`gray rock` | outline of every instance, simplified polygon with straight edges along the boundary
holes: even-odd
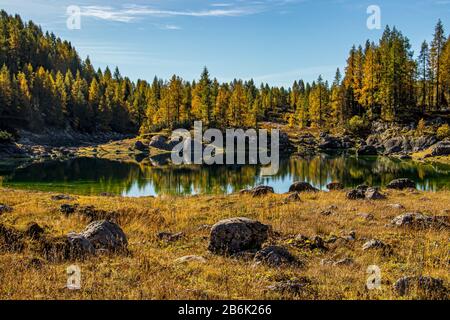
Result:
[[[242,251],[251,250],[259,250],[268,237],[269,227],[257,221],[246,218],[233,218],[229,219],[223,220],[214,225],[211,230],[209,246],[208,248],[211,252],[219,254],[234,254]]]
[[[386,187],[390,189],[402,190],[411,188],[412,189],[416,189],[416,183],[413,181],[407,178],[402,178],[400,179],[396,179],[390,182]]]
[[[180,264],[188,263],[193,262],[202,263],[206,263],[206,259],[204,257],[193,255],[187,255],[189,256],[184,256],[177,259],[173,262]]]
[[[353,200],[364,199],[365,199],[365,191],[362,189],[354,189],[350,191],[346,194],[347,199]]]
[[[299,193],[295,192],[294,193],[290,193],[286,198],[284,201],[286,203],[294,202],[298,202],[302,200],[301,199]]]
[[[437,138],[434,136],[422,136],[412,140],[411,143],[413,150],[411,151],[416,152],[417,152],[425,150],[429,148],[434,145],[437,141]]]
[[[164,232],[160,232],[156,235],[159,240],[160,240],[168,242],[174,242],[178,241],[183,238],[184,234],[185,233],[180,232],[176,233]]]
[[[266,186],[258,186],[254,188],[250,190],[249,189],[249,194],[250,194],[254,197],[264,196],[270,194],[274,194],[274,190],[272,187]]]
[[[391,221],[391,225],[398,227],[408,227],[421,229],[432,228],[449,228],[448,221],[447,217],[432,217],[424,215],[419,212],[414,212],[410,213],[406,213],[396,217]]]
[[[120,251],[126,249],[128,242],[126,235],[123,231],[116,223],[104,220],[93,222],[87,226],[85,230],[81,233],[85,238],[89,240],[96,249],[103,249],[111,251]]]
[[[444,285],[444,281],[441,279],[437,279],[432,277],[426,276],[407,276],[401,278],[397,280],[393,286],[394,289],[398,295],[403,296],[408,295],[413,289],[417,289],[432,297],[444,297],[447,295],[448,291]]]
[[[319,190],[315,188],[310,184],[306,182],[296,182],[290,186],[289,192],[318,192]]]
[[[369,213],[362,213],[358,214],[358,216],[367,221],[375,220],[373,219],[375,218],[373,214]]]
[[[72,214],[75,213],[78,207],[78,205],[76,204],[73,205],[69,204],[63,204],[62,206],[61,204],[60,211],[61,213],[67,216]]]
[[[373,240],[370,240],[365,243],[364,244],[362,248],[364,251],[376,249],[377,250],[386,250],[390,248],[390,246],[386,244],[381,241],[376,239],[371,239]]]
[[[134,144],[134,149],[141,152],[148,152],[148,148],[143,142],[138,140]]]
[[[67,245],[65,248],[66,252],[63,254],[68,258],[84,258],[91,255],[95,255],[95,249],[91,242],[87,239],[84,235],[75,233],[69,233],[67,236]]]
[[[297,263],[297,259],[285,248],[280,246],[271,246],[264,248],[256,253],[254,260],[257,263],[262,263],[274,267],[278,267],[284,265],[292,264]]]
[[[365,198],[369,200],[385,200],[386,198],[386,196],[380,193],[378,188],[368,188],[365,193]]]
[[[434,156],[445,156],[450,155],[450,141],[446,140],[447,141],[442,141],[435,145],[432,150],[431,155]]]
[[[153,147],[154,148],[163,150],[170,151],[170,149],[167,143],[167,139],[163,136],[159,135],[153,136],[149,144],[149,147]]]

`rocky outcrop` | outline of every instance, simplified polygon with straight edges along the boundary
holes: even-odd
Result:
[[[214,225],[211,230],[210,239],[208,249],[212,252],[218,254],[234,254],[248,250],[259,250],[268,237],[269,227],[257,221],[246,218],[232,218],[230,219],[222,220]]]
[[[446,156],[450,155],[450,141],[448,140],[444,141],[442,141],[437,144],[432,148],[431,155],[434,156]]]
[[[408,189],[414,189],[416,188],[416,184],[415,182],[411,180],[406,178],[401,178],[403,179],[396,179],[390,182],[386,187],[386,188],[391,189],[401,190]]]
[[[110,221],[102,220],[93,222],[87,226],[85,230],[80,234],[92,243],[95,249],[101,249],[115,252],[116,251],[122,251],[126,249],[128,244],[128,241],[126,236],[122,229],[115,223]]]
[[[297,182],[293,184],[292,184],[289,189],[289,192],[318,192],[319,190],[315,188],[310,184],[306,182]]]
[[[414,291],[419,293],[423,293],[431,298],[444,298],[448,296],[448,290],[445,286],[443,280],[427,276],[407,276],[401,278],[397,280],[393,286],[394,290],[398,295],[403,296],[407,295]]]

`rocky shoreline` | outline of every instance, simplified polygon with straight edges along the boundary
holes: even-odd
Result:
[[[369,133],[359,136],[343,133],[337,133],[319,132],[315,133],[298,131],[287,133],[289,129],[281,127],[280,142],[280,152],[283,156],[290,155],[307,156],[325,152],[348,152],[363,156],[375,156],[379,155],[396,157],[402,159],[408,159],[423,160],[434,157],[445,157],[450,155],[450,138],[437,137],[436,131],[445,121],[438,118],[426,122],[426,132],[418,133],[417,124],[403,125],[374,122]],[[76,132],[72,130],[60,131],[47,130],[41,133],[35,133],[24,131],[18,132],[19,138],[16,143],[0,144],[0,153],[1,159],[25,159],[30,161],[63,160],[79,156],[80,151],[90,149],[89,154],[102,157],[96,153],[96,146],[109,146],[105,152],[114,154],[129,153],[154,156],[169,152],[179,141],[173,141],[161,134],[156,134],[150,137],[144,138],[111,132],[88,134]],[[123,143],[114,144],[122,141]]]

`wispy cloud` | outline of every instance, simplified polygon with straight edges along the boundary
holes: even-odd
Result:
[[[199,9],[191,10],[187,9],[183,10],[174,10],[162,9],[154,7],[138,5],[124,5],[120,7],[104,6],[85,6],[81,7],[81,16],[90,17],[109,21],[129,23],[146,17],[157,17],[161,18],[168,17],[177,17],[181,16],[188,17],[239,17],[257,14],[268,10],[274,7],[284,6],[292,3],[306,1],[304,0],[276,0],[246,1],[238,0],[234,2],[221,2],[209,4],[209,6],[203,9]]]

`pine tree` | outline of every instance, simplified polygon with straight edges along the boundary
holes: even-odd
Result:
[[[433,71],[434,77],[434,97],[435,106],[436,111],[440,107],[442,98],[441,82],[442,82],[441,57],[445,42],[445,37],[444,28],[442,23],[440,19],[439,19],[437,24],[436,24],[433,41],[432,40],[430,53],[431,61],[431,67]]]

